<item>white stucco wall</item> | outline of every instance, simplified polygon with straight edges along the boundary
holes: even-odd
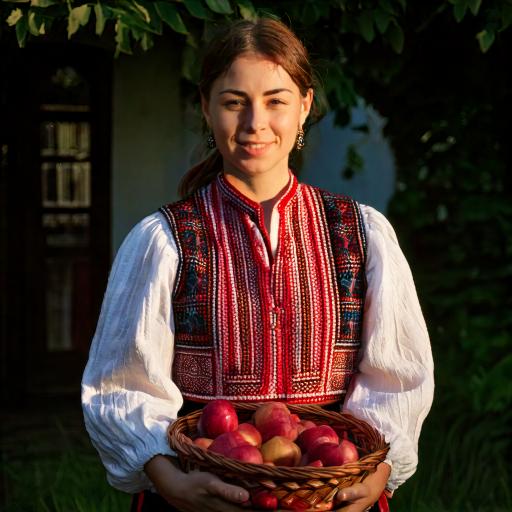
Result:
[[[114,61],[113,96],[112,157],[112,248],[114,254],[129,230],[143,217],[153,212],[161,205],[177,198],[176,188],[183,171],[187,166],[187,150],[184,146],[183,125],[179,87],[179,62],[170,41],[160,37],[153,49],[139,56],[122,56]]]
[[[351,124],[345,128],[335,127],[334,116],[331,112],[317,125],[313,126],[308,134],[302,170],[300,174],[301,181],[338,193],[348,195],[362,203],[372,206],[385,213],[389,201],[395,190],[395,167],[393,154],[389,143],[384,137],[382,131],[386,121],[374,110],[361,102],[360,106],[353,110]],[[364,160],[364,168],[350,179],[345,179],[342,174],[346,164],[347,149],[352,143]],[[354,130],[350,127],[368,125],[368,133]]]

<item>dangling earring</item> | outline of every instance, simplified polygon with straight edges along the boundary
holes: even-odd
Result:
[[[296,142],[295,146],[298,151],[302,150],[305,144],[304,133],[303,129],[301,128],[299,128],[297,135]]]
[[[216,146],[216,142],[212,132],[210,132],[207,137],[206,144],[207,142],[207,147],[210,149],[214,149]]]

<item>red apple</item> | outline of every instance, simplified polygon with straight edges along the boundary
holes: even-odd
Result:
[[[196,445],[201,447],[205,449],[208,449],[211,444],[212,444],[213,440],[208,438],[200,437],[198,437],[192,442]]]
[[[229,456],[229,452],[234,448],[245,445],[250,446],[241,434],[236,431],[232,432],[227,432],[216,437],[211,444],[208,449],[213,452],[218,453],[225,456]]]
[[[235,410],[232,404],[226,400],[213,400],[204,407],[197,425],[198,431],[201,437],[205,437],[214,439],[218,436],[226,432],[235,431],[238,427],[238,418]]]
[[[262,437],[260,433],[255,426],[249,423],[243,423],[239,425],[237,430],[246,440],[251,445],[259,448],[262,443]]]
[[[256,410],[253,416],[254,424],[261,434],[264,443],[275,436],[282,436],[294,441],[298,434],[298,424],[292,419],[291,414],[287,406],[281,402],[269,402],[259,406]]]
[[[285,437],[294,442],[298,435],[298,424],[294,422],[289,418],[274,420],[270,417],[268,421],[259,427],[261,434],[263,442],[265,442],[276,436],[280,436]]]
[[[244,462],[247,462],[257,464],[263,464],[263,458],[261,452],[255,446],[249,445],[241,445],[243,446],[238,446],[232,449],[228,452],[228,457]]]
[[[316,425],[313,421],[307,420],[300,420],[298,425],[297,426],[299,435],[305,430],[309,429],[310,428],[316,427]]]
[[[277,466],[297,466],[301,459],[301,452],[298,446],[288,438],[281,436],[275,436],[262,445],[261,450],[264,462],[272,462]]]
[[[265,510],[276,510],[278,507],[278,498],[269,491],[263,490],[254,494],[251,498],[252,503],[255,508]]]
[[[359,456],[356,445],[347,439],[343,439],[339,446],[342,451],[344,459],[344,464],[347,463],[355,462],[359,460]]]
[[[300,464],[298,465],[303,466],[323,467],[323,463],[319,460],[315,460],[311,462],[309,462],[309,458],[307,453],[304,453],[301,458]]]
[[[340,466],[345,463],[343,451],[339,444],[335,443],[325,443],[318,445],[308,452],[308,466],[309,464],[309,460],[313,461],[320,460],[324,466]]]
[[[256,428],[261,431],[260,427],[270,421],[280,421],[288,419],[289,421],[291,413],[285,403],[279,402],[268,402],[259,406],[255,411],[253,415],[253,421]]]
[[[297,440],[297,443],[303,452],[309,452],[318,445],[326,443],[339,443],[339,438],[335,431],[329,425],[323,425],[309,428],[301,433]]]

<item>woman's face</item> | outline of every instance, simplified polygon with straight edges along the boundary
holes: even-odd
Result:
[[[295,144],[298,129],[303,125],[310,110],[314,92],[310,89],[304,98],[301,94],[298,87],[287,72],[280,66],[261,55],[249,53],[238,57],[225,74],[216,79],[213,84],[209,98],[202,101],[203,112],[214,135],[217,147],[223,157],[224,163],[224,171],[239,176],[253,177],[266,173],[275,173],[288,172],[288,156]]]

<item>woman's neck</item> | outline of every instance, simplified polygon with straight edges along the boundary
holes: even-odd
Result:
[[[286,171],[280,172],[276,177],[276,173],[267,173],[255,176],[249,176],[231,172],[232,171],[224,171],[224,175],[227,181],[244,195],[253,201],[266,206],[275,204],[284,192],[289,183],[290,174],[287,168]]]

